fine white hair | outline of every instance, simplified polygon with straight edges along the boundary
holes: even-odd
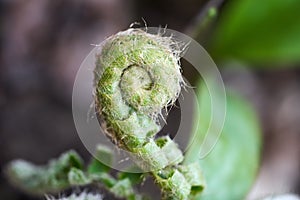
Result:
[[[66,197],[55,198],[50,196],[46,196],[46,199],[49,200],[101,200],[103,199],[101,194],[97,194],[85,192],[83,192],[79,194],[71,194],[70,196]]]

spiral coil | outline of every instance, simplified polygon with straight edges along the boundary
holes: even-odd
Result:
[[[95,99],[97,112],[101,119],[102,126],[109,138],[119,147],[131,153],[138,166],[144,170],[151,171],[156,181],[162,190],[164,199],[187,199],[194,189],[201,191],[204,186],[201,171],[196,165],[186,166],[180,165],[184,158],[183,154],[176,143],[168,136],[156,138],[154,137],[161,128],[158,122],[158,117],[161,113],[161,110],[174,103],[180,93],[183,82],[179,60],[180,49],[174,40],[170,37],[163,37],[159,35],[150,34],[140,29],[129,29],[110,37],[102,44],[100,53],[96,56],[95,81]]]

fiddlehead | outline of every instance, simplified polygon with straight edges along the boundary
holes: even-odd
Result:
[[[101,51],[97,56],[97,60],[95,72],[96,102],[96,107],[106,133],[119,147],[132,153],[135,160],[140,167],[145,170],[150,170],[163,191],[163,195],[165,199],[187,199],[193,189],[194,186],[200,186],[202,190],[203,184],[200,171],[186,166],[179,166],[183,159],[183,155],[177,144],[167,136],[155,139],[155,134],[160,130],[160,126],[157,122],[158,117],[162,109],[174,103],[180,92],[183,80],[179,63],[179,58],[180,48],[176,49],[177,43],[169,37],[164,37],[147,33],[139,29],[131,29],[119,33],[109,38],[103,43]],[[199,179],[195,181],[191,174],[195,173]]]

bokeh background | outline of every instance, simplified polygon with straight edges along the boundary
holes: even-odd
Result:
[[[249,195],[248,199],[256,199],[267,194],[291,192],[300,194],[300,49],[300,1],[287,1],[269,0],[264,2],[256,0],[230,1],[212,1],[188,0],[184,1],[132,0],[0,0],[0,157],[1,171],[7,162],[17,158],[23,158],[39,164],[43,164],[67,149],[75,149],[87,160],[90,156],[77,135],[73,121],[71,105],[72,89],[76,73],[85,56],[94,48],[91,44],[97,44],[112,34],[125,29],[133,22],[142,22],[144,18],[148,26],[167,26],[195,37],[209,51],[219,67],[227,87],[238,93],[253,105],[258,115],[262,129],[263,143],[261,165],[256,182]],[[36,197],[30,197],[11,186],[1,172],[0,179],[0,199],[20,200],[41,199]],[[208,5],[215,5],[218,9],[217,16],[207,10]]]

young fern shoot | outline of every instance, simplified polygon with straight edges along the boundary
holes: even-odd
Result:
[[[161,189],[163,199],[190,199],[201,192],[204,187],[204,183],[201,170],[197,163],[186,165],[181,164],[184,158],[183,154],[176,143],[168,136],[156,138],[155,136],[161,127],[158,122],[158,118],[161,113],[161,110],[174,103],[180,94],[181,88],[184,83],[179,62],[181,51],[177,42],[170,37],[164,37],[158,34],[156,35],[150,34],[140,29],[129,29],[109,37],[101,46],[101,52],[96,56],[95,81],[95,99],[97,112],[104,130],[107,135],[118,147],[131,153],[133,159],[139,167],[145,171],[151,172],[157,184]]]

